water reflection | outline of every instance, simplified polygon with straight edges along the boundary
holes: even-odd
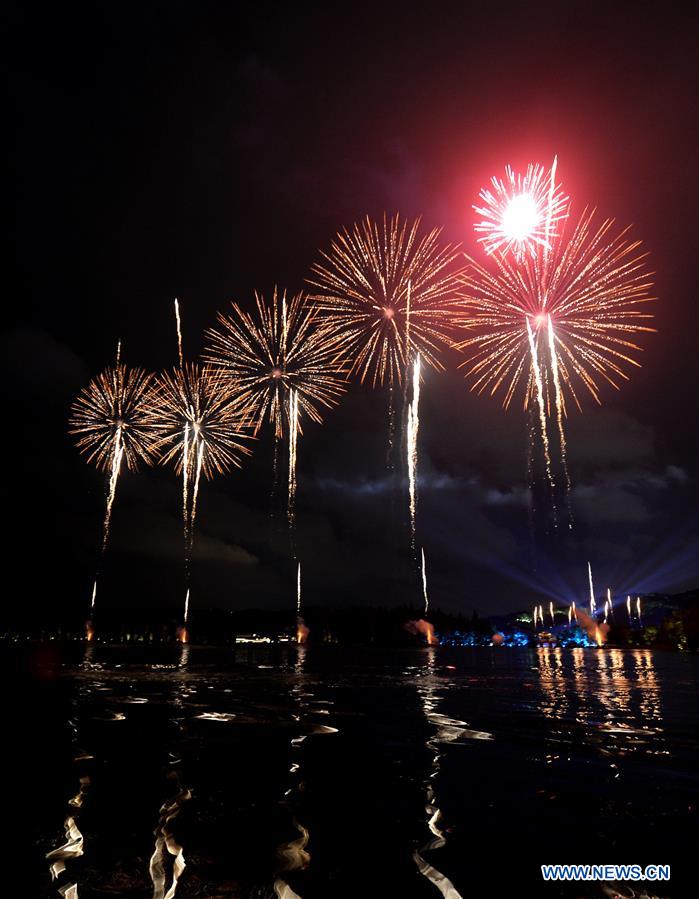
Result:
[[[278,870],[274,882],[274,891],[278,899],[301,899],[281,875],[307,868],[310,863],[310,854],[306,849],[310,836],[308,829],[300,822],[296,814],[292,814],[292,824],[299,836],[295,839],[284,843],[277,848]],[[306,661],[307,647],[301,643],[297,648],[296,662],[293,667],[294,677],[290,692],[295,711],[291,714],[296,725],[302,726],[308,710],[309,700],[313,698],[313,694],[306,691],[302,678]],[[298,733],[290,739],[290,765],[289,769],[290,785],[285,794],[285,801],[291,806],[294,797],[302,791],[303,785],[301,778],[301,747],[307,735]]]
[[[541,692],[537,707],[540,714],[556,723],[557,727],[550,732],[564,741],[580,740],[604,753],[622,756],[630,752],[663,752],[663,727],[659,688],[652,653],[648,650],[625,651],[618,649],[603,649],[595,650],[576,648],[569,652],[560,649],[542,648],[537,651],[537,670]]]
[[[419,872],[437,888],[445,899],[462,899],[461,895],[445,875],[427,862],[424,856],[426,852],[442,848],[447,842],[442,826],[442,813],[439,807],[435,789],[440,770],[442,755],[439,743],[456,741],[462,734],[466,726],[465,722],[448,718],[438,712],[442,685],[435,674],[436,650],[433,646],[426,649],[427,663],[417,685],[417,690],[426,720],[436,727],[434,734],[424,743],[432,755],[431,771],[424,783],[426,799],[427,826],[432,836],[420,849],[414,851],[413,856]]]
[[[175,784],[175,793],[164,801],[159,810],[159,817],[153,833],[155,840],[154,849],[149,861],[149,873],[153,888],[153,899],[171,899],[175,896],[179,880],[186,866],[183,847],[176,839],[173,829],[173,823],[178,816],[184,804],[193,798],[190,789],[183,784],[180,767],[182,763],[181,747],[172,745],[169,755],[169,769],[166,777]],[[190,647],[188,643],[184,642],[180,645],[178,661],[173,676],[171,704],[175,707],[176,715],[169,718],[169,724],[178,733],[182,733],[183,729],[184,712],[189,703],[190,696],[196,693],[196,687],[190,683],[187,668],[189,663]]]
[[[64,821],[65,842],[46,853],[46,860],[50,862],[49,872],[58,892],[66,899],[78,899],[78,884],[71,877],[68,882],[62,883],[64,874],[71,874],[66,865],[84,854],[84,836],[77,824],[92,780],[85,766],[93,760],[93,755],[80,747],[80,718],[82,701],[92,693],[94,688],[104,686],[100,681],[87,681],[78,690],[71,702],[71,716],[68,721],[71,734],[71,744],[73,761],[78,769],[78,789],[75,795],[68,800],[69,809]],[[95,661],[96,646],[92,643],[87,643],[79,668],[88,672],[101,670],[101,665]]]
[[[153,887],[153,899],[173,899],[176,893],[178,881],[185,868],[183,848],[176,840],[171,824],[179,814],[184,803],[191,799],[191,792],[181,783],[178,771],[174,768],[170,775],[176,785],[176,794],[164,802],[160,809],[160,816],[154,832],[155,840],[154,850],[149,862],[149,871]],[[170,888],[165,890],[169,878],[171,878]],[[172,862],[170,876],[168,870],[170,861]]]

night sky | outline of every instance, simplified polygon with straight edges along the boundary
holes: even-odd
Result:
[[[588,558],[601,590],[672,592],[699,586],[697,226],[697,22],[681,4],[633,3],[329,5],[170,3],[16,5],[9,22],[9,74],[16,278],[6,284],[2,333],[10,533],[6,577],[16,573],[22,586],[13,596],[26,614],[87,608],[100,539],[105,478],[82,462],[67,433],[67,413],[76,391],[111,360],[120,337],[126,361],[157,370],[177,362],[172,297],[181,298],[186,355],[202,351],[202,331],[231,300],[250,306],[254,289],[302,289],[311,265],[339,227],[385,211],[417,216],[478,257],[471,206],[491,175],[558,155],[560,178],[579,211],[588,205],[632,228],[650,251],[659,301],[653,305],[659,334],[644,337],[643,365],[620,392],[605,388],[601,409],[589,397],[567,424],[575,530],[551,534],[529,522],[526,482],[526,417],[517,406],[504,413],[497,399],[468,393],[454,352],[444,352],[447,373],[426,375],[421,404],[419,542],[426,549],[432,604],[456,611],[503,612],[532,602],[585,597]],[[306,602],[333,605],[402,603],[420,599],[406,531],[406,499],[386,472],[387,393],[354,384],[323,426],[309,424],[299,445],[298,554],[303,564]],[[271,515],[272,443],[263,437],[245,469],[202,486],[193,579],[194,606],[279,607],[293,603],[294,577],[282,520]],[[99,601],[108,604],[144,602],[179,609],[183,588],[180,483],[169,469],[121,475]]]

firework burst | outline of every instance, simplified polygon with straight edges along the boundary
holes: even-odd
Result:
[[[472,208],[484,218],[474,226],[476,232],[483,235],[479,239],[488,254],[498,252],[503,255],[511,252],[519,261],[527,254],[535,256],[539,248],[550,249],[558,222],[568,215],[568,200],[555,180],[557,163],[555,158],[551,169],[547,171],[544,166],[530,164],[525,174],[515,173],[510,166],[506,167],[504,180],[496,177],[491,178],[491,189],[485,188],[479,194],[481,204]]]
[[[160,434],[158,446],[161,451],[160,463],[174,465],[176,472],[182,475],[182,494],[185,549],[185,574],[187,582],[183,623],[187,624],[190,601],[189,575],[194,541],[194,532],[201,476],[211,479],[217,474],[224,474],[234,467],[241,467],[243,458],[251,452],[245,441],[249,438],[249,410],[220,374],[207,367],[189,363],[185,363],[171,371],[159,375],[156,413],[158,417]]]
[[[158,418],[160,435],[158,443],[161,464],[173,464],[177,473],[183,476],[183,502],[186,528],[190,534],[195,521],[199,486],[202,473],[208,479],[242,465],[243,458],[251,452],[245,441],[249,439],[249,410],[239,395],[232,391],[229,384],[220,374],[209,367],[187,363],[159,376],[156,411]]]
[[[124,462],[129,470],[137,471],[139,463],[151,464],[156,457],[158,432],[157,421],[152,411],[157,388],[153,375],[140,368],[129,368],[122,363],[119,343],[115,365],[106,369],[89,383],[80,393],[72,405],[68,431],[77,438],[76,445],[88,462],[109,475],[101,550],[105,552],[109,536],[112,512],[119,476]],[[97,575],[93,584],[91,608],[95,606],[97,591]]]
[[[232,379],[251,413],[255,435],[267,419],[271,422],[277,441],[289,432],[288,491],[287,513],[289,524],[293,529],[296,488],[297,438],[302,431],[301,418],[304,414],[317,423],[322,422],[322,411],[337,404],[344,389],[345,374],[336,331],[318,319],[317,310],[301,292],[288,299],[285,291],[279,294],[275,287],[270,305],[256,293],[256,314],[251,315],[233,303],[230,314],[218,314],[218,328],[207,331],[208,345],[206,359],[224,379]],[[277,450],[275,445],[275,480]]]
[[[313,266],[309,282],[312,286],[312,297],[338,334],[343,351],[350,360],[350,371],[373,385],[402,383],[407,367],[418,353],[433,368],[444,369],[438,357],[440,347],[451,344],[459,283],[458,247],[440,244],[440,229],[422,233],[419,219],[410,224],[396,215],[377,224],[368,218],[337,234],[328,252],[322,253],[323,261]]]
[[[582,392],[587,392],[600,404],[604,383],[618,389],[628,377],[627,368],[640,366],[637,357],[641,350],[637,336],[656,330],[647,324],[653,316],[644,306],[655,298],[650,295],[652,283],[639,242],[627,240],[628,229],[615,233],[613,219],[595,225],[594,212],[586,210],[568,236],[564,227],[560,236],[532,255],[516,260],[494,253],[495,270],[487,270],[474,261],[463,279],[461,324],[470,332],[468,337],[455,345],[470,356],[462,365],[473,391],[503,394],[503,404],[507,409],[518,390],[522,390],[524,409],[531,409],[538,418],[548,480],[554,485],[549,436],[549,420],[554,419],[558,428],[562,462],[568,484],[564,422],[570,400],[580,410]]]
[[[256,315],[247,313],[234,303],[229,314],[218,314],[218,327],[207,331],[208,342],[206,359],[220,373],[234,380],[243,400],[252,412],[255,434],[259,431],[266,418],[270,421],[278,438],[283,437],[290,418],[290,398],[292,389],[297,397],[298,411],[318,423],[322,421],[321,409],[335,406],[344,390],[343,366],[340,359],[336,335],[323,323],[318,321],[316,308],[301,293],[287,299],[286,292],[279,293],[275,287],[270,305],[256,293]]]

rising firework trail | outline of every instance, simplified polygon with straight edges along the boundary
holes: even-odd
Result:
[[[174,304],[178,342],[179,364],[182,368],[184,364],[183,349],[182,332],[179,305],[178,299],[175,297]]]
[[[299,430],[298,401],[298,392],[292,388],[289,394],[289,451],[288,474],[288,490],[287,513],[290,526],[293,527],[295,515],[295,503],[297,483],[297,446]]]
[[[636,610],[638,621],[640,626],[642,626],[641,603],[640,596],[638,596],[636,602]]]
[[[421,565],[422,583],[424,603],[424,616],[426,619],[429,609],[429,602],[427,586],[426,565],[424,546],[421,552]]]
[[[474,226],[476,232],[483,235],[478,238],[489,255],[498,252],[502,254],[510,253],[520,260],[527,254],[535,256],[539,248],[550,249],[556,224],[568,215],[568,199],[556,183],[557,160],[555,158],[552,167],[548,172],[542,165],[529,165],[525,174],[515,173],[510,166],[506,167],[504,180],[496,177],[491,178],[491,189],[485,188],[479,194],[480,205],[472,207],[483,219]]]
[[[76,445],[87,461],[109,475],[102,534],[101,553],[106,551],[118,481],[124,461],[128,470],[137,471],[139,463],[151,464],[155,460],[158,435],[157,419],[153,414],[152,408],[157,389],[154,376],[140,368],[129,368],[121,362],[121,346],[119,342],[114,366],[106,369],[89,383],[79,394],[72,406],[69,422],[69,432],[77,437]],[[91,611],[96,605],[98,573],[94,580],[91,601]]]
[[[613,621],[614,619],[614,611],[611,590],[610,586],[607,590],[607,602],[609,609],[609,615]]]
[[[543,238],[501,242],[488,246],[492,268],[485,268],[473,259],[463,279],[461,325],[469,332],[467,338],[454,344],[469,355],[463,365],[472,390],[478,393],[502,393],[505,409],[521,390],[524,409],[536,408],[548,482],[554,483],[549,431],[551,419],[559,435],[561,464],[568,489],[567,449],[564,424],[570,402],[581,410],[581,391],[589,393],[598,404],[602,402],[602,388],[605,383],[617,389],[628,377],[627,368],[638,367],[639,335],[653,331],[645,305],[655,298],[650,295],[652,284],[645,262],[647,254],[639,251],[640,242],[628,240],[628,228],[615,233],[613,219],[597,223],[593,211],[585,210],[576,223],[568,225],[569,206],[548,180],[548,190],[540,190],[533,205],[542,207],[536,219],[543,229]],[[549,213],[544,214],[544,203],[550,203]],[[532,234],[522,225],[521,234]]]
[[[594,592],[593,578],[592,575],[591,564],[588,560],[588,576],[589,586],[590,608],[590,615],[594,617],[596,613],[596,604]]]
[[[418,354],[413,365],[412,390],[412,397],[408,409],[406,432],[407,465],[409,490],[409,505],[411,536],[411,542],[414,549],[416,529],[418,452],[419,409],[421,360]]]
[[[439,355],[441,348],[452,343],[462,267],[459,261],[458,247],[440,243],[440,229],[422,232],[419,219],[410,224],[396,215],[377,223],[368,218],[337,234],[328,251],[322,253],[322,261],[313,266],[309,282],[312,286],[313,298],[338,336],[350,365],[350,373],[375,386],[401,384],[408,365],[419,353],[426,365],[443,371]]]
[[[631,596],[629,595],[628,594],[626,604],[628,620],[628,623],[631,624],[632,620],[631,600]]]
[[[298,644],[305,644],[307,640],[309,629],[305,624],[302,614],[301,570],[301,563],[299,562],[297,567],[296,614],[297,627],[296,636]]]

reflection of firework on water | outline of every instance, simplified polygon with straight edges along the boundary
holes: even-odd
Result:
[[[474,226],[476,232],[485,235],[478,238],[488,254],[499,252],[503,255],[511,251],[518,260],[528,253],[534,255],[539,247],[550,248],[550,242],[555,233],[556,223],[567,216],[568,199],[555,182],[557,162],[555,158],[552,167],[548,172],[542,165],[529,164],[525,174],[515,173],[510,166],[505,167],[505,180],[495,177],[491,179],[492,189],[484,188],[479,195],[482,205],[472,207],[484,218]]]
[[[165,464],[172,463],[183,482],[183,515],[185,542],[185,563],[188,578],[192,551],[200,481],[202,474],[209,479],[241,465],[243,457],[251,452],[244,442],[249,438],[249,415],[247,409],[220,374],[207,367],[187,363],[159,376],[155,409],[160,433],[157,446],[161,451],[160,463]],[[185,614],[189,611],[189,589],[187,589]]]
[[[496,269],[487,270],[474,261],[463,279],[461,324],[472,333],[456,345],[470,354],[463,364],[472,389],[478,393],[503,391],[503,404],[507,409],[518,390],[522,389],[524,407],[536,409],[549,482],[554,486],[548,431],[550,419],[554,419],[559,432],[561,459],[567,479],[565,434],[563,426],[569,399],[581,409],[579,393],[582,385],[599,404],[604,381],[618,389],[622,380],[627,380],[626,367],[640,365],[635,357],[642,349],[635,341],[639,334],[655,331],[647,323],[653,316],[642,307],[651,300],[649,275],[645,267],[645,254],[638,252],[639,242],[628,242],[627,230],[614,234],[612,220],[595,225],[593,212],[585,211],[569,236],[564,232],[551,241],[551,249],[540,248],[516,262],[496,252],[492,257]]]
[[[115,365],[106,369],[89,383],[80,393],[72,405],[69,423],[69,432],[77,437],[76,445],[90,463],[109,474],[102,542],[102,554],[106,549],[110,528],[112,511],[119,476],[123,461],[129,470],[136,471],[140,462],[151,464],[155,458],[158,433],[157,424],[152,408],[156,392],[154,376],[141,368],[130,368],[121,363],[119,343]],[[95,606],[98,578],[94,579],[91,608]]]
[[[285,291],[279,296],[275,287],[271,304],[267,304],[262,296],[256,294],[256,315],[250,315],[234,303],[229,314],[218,314],[218,329],[209,329],[206,359],[223,375],[232,377],[243,400],[250,407],[256,434],[266,417],[272,422],[277,437],[282,438],[289,416],[289,399],[292,388],[296,393],[299,410],[315,422],[322,421],[321,410],[336,405],[344,389],[342,367],[339,359],[336,336],[324,323],[317,320],[316,310],[301,293],[288,300]]]
[[[444,369],[438,358],[439,347],[451,344],[459,283],[456,246],[440,244],[440,229],[422,233],[419,218],[410,225],[396,215],[377,224],[368,218],[337,234],[328,252],[322,253],[323,261],[314,265],[309,282],[314,288],[313,297],[336,332],[350,363],[350,371],[375,385],[401,383],[407,366],[419,352],[427,364],[438,369]]]
[[[154,850],[149,862],[149,871],[153,887],[153,899],[173,899],[176,893],[178,881],[186,866],[183,849],[176,839],[171,822],[179,815],[182,805],[191,798],[191,792],[180,784],[179,779],[175,773],[178,791],[176,795],[162,804],[157,825],[154,831],[155,841]],[[171,859],[171,870],[168,878],[167,869]],[[166,885],[170,878],[170,887]]]

